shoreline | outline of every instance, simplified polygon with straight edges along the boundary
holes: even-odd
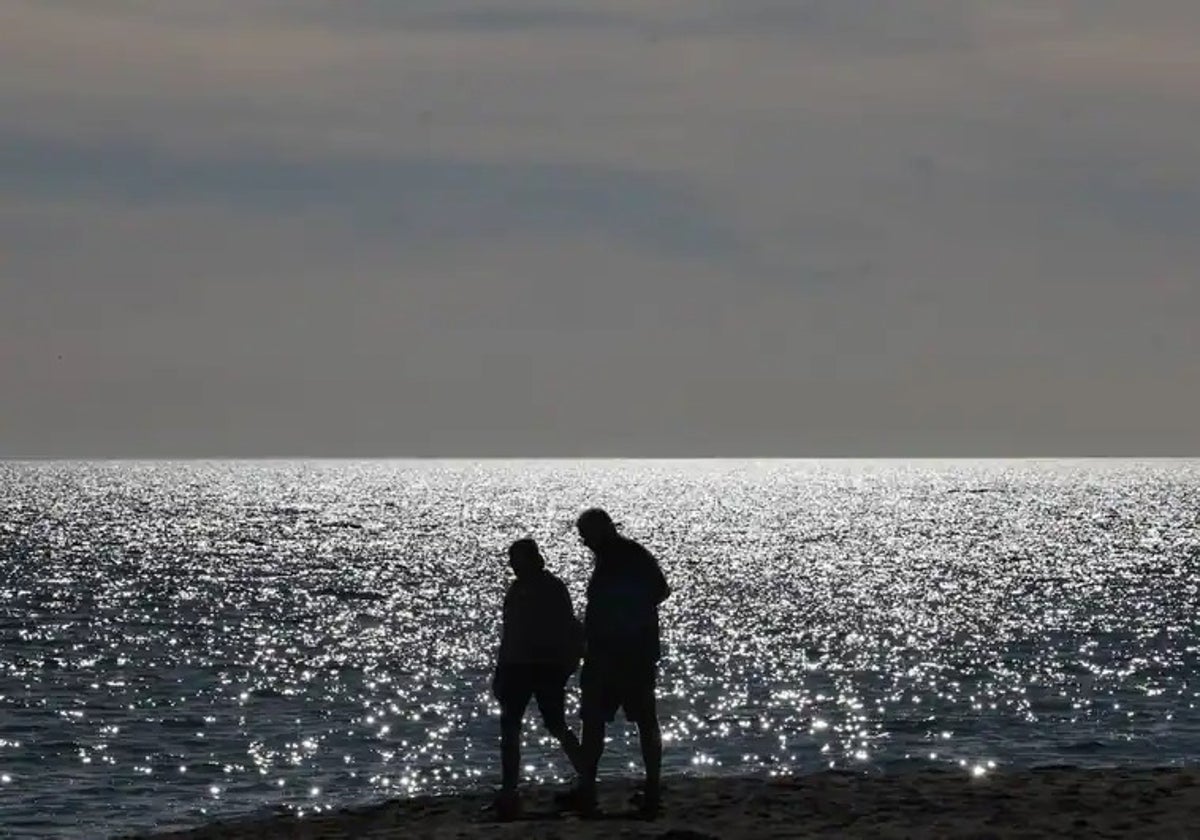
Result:
[[[286,815],[251,816],[183,830],[124,836],[144,840],[209,840],[216,838],[292,838],[298,840],[410,837],[464,840],[495,837],[582,838],[620,837],[671,840],[707,840],[711,838],[822,837],[902,838],[909,837],[1031,838],[1042,837],[1152,837],[1170,840],[1194,837],[1200,822],[1200,767],[1081,769],[1066,766],[972,775],[953,770],[926,770],[890,775],[869,775],[838,771],[774,779],[735,777],[672,777],[664,780],[664,814],[655,821],[638,820],[627,800],[636,780],[602,780],[600,794],[601,817],[587,820],[555,810],[551,797],[561,786],[529,786],[521,789],[525,812],[520,820],[503,824],[487,813],[492,791],[399,799],[299,818]]]

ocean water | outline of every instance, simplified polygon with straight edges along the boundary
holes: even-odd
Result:
[[[944,764],[971,775],[1038,765],[1172,765],[1200,756],[1200,461],[313,462],[0,463],[0,835],[89,837],[283,808],[308,812],[393,796],[494,784],[497,777],[497,712],[488,689],[510,539],[534,535],[581,607],[590,560],[571,528],[578,511],[598,503],[658,555],[675,592],[662,611],[666,645],[659,689],[668,774],[777,774],[837,767],[884,773]],[[524,755],[529,778],[561,779],[567,766],[529,714]],[[622,722],[613,727],[603,772],[629,775],[638,755],[633,731]]]

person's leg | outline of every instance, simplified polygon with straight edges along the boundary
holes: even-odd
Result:
[[[580,678],[581,700],[582,738],[577,799],[584,810],[594,809],[596,796],[596,782],[600,760],[604,749],[606,722],[612,719],[612,700],[611,681],[605,670],[592,663],[585,662]]]
[[[662,742],[661,730],[657,714],[656,691],[656,663],[648,663],[632,684],[629,698],[626,703],[627,716],[631,712],[638,729],[640,747],[646,775],[642,805],[643,809],[651,813],[658,808],[661,788]]]
[[[583,775],[583,760],[580,742],[566,721],[565,708],[565,692],[570,673],[557,668],[549,668],[545,672],[536,692],[537,703],[546,729],[558,740],[577,775]]]
[[[582,774],[585,767],[581,741],[573,731],[564,721],[559,729],[550,729],[551,733],[558,740],[577,775]]]
[[[525,709],[534,690],[525,669],[510,666],[498,672],[495,692],[501,706],[501,787],[503,792],[515,794],[519,784],[520,774],[520,741]]]
[[[645,792],[648,800],[657,800],[660,792],[662,753],[662,741],[660,725],[656,716],[652,715],[642,720],[637,723],[641,751],[645,768],[646,778]]]
[[[583,721],[582,731],[581,758],[581,768],[579,788],[582,794],[587,798],[594,800],[599,763],[604,749],[606,725],[602,717],[592,716]]]
[[[585,717],[583,724],[583,739],[578,752],[579,758],[577,782],[575,787],[568,791],[555,795],[555,801],[561,806],[587,816],[594,814],[596,810],[596,778],[600,756],[603,750],[605,722]]]
[[[501,723],[501,768],[502,778],[501,789],[506,792],[515,792],[518,788],[520,769],[520,736],[522,724],[522,716],[515,713],[510,714],[502,714]]]

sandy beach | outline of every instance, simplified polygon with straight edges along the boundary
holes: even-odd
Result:
[[[195,830],[152,835],[159,840],[206,840],[210,838],[292,838],[303,840],[354,838],[546,838],[658,838],[662,840],[703,840],[707,838],[840,837],[883,838],[1002,838],[1075,837],[1183,839],[1200,837],[1200,768],[1148,770],[1050,768],[973,777],[964,772],[928,771],[886,776],[868,776],[831,772],[789,779],[670,778],[662,817],[652,822],[637,819],[627,801],[633,782],[610,781],[601,789],[601,817],[587,821],[554,811],[551,787],[525,790],[525,817],[513,823],[498,823],[486,813],[490,792],[400,800],[301,819],[277,816],[214,824]]]

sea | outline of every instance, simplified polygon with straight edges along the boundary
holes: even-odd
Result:
[[[658,685],[668,775],[772,776],[838,769],[884,775],[941,766],[970,778],[1039,766],[1170,766],[1196,762],[1200,746],[1200,460],[817,461],[316,461],[0,462],[0,836],[95,838],[279,811],[310,813],[395,797],[488,788],[498,781],[498,708],[489,691],[510,540],[533,536],[582,611],[591,559],[572,526],[583,508],[601,506],[658,557],[674,592],[662,608],[665,648]],[[530,708],[521,759],[529,783],[565,780],[568,765]],[[636,779],[640,772],[635,729],[618,719],[601,768],[605,777]],[[573,720],[579,695],[573,679],[568,700]]]

